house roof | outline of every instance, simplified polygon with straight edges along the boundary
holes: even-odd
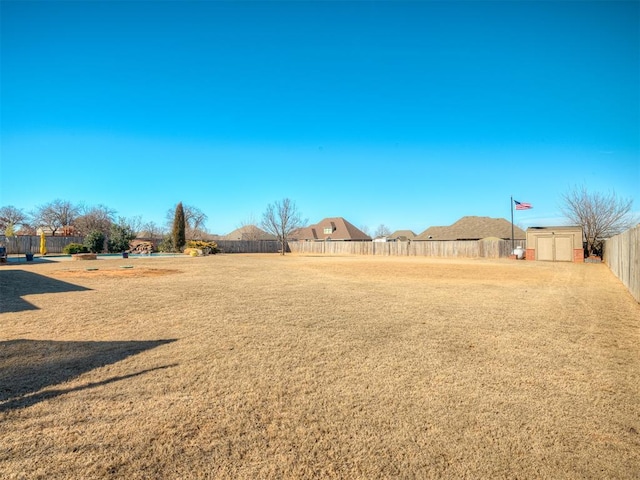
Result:
[[[511,239],[512,229],[512,223],[502,218],[497,218],[473,216],[465,216],[450,226],[438,226],[430,227],[416,237],[416,240],[475,240],[492,237],[504,239]],[[526,235],[524,231],[515,225],[513,228],[514,239],[525,239]]]
[[[536,226],[528,227],[527,231],[536,231],[557,230],[570,230],[572,231],[578,229],[582,229],[583,227],[579,225],[566,225],[562,226],[542,226],[544,227]]]
[[[276,237],[254,225],[245,225],[233,231],[228,234],[221,237],[222,240],[275,240]]]
[[[415,239],[416,235],[413,231],[409,230],[396,230],[396,231],[387,236],[387,238],[392,239],[407,240],[411,240]]]
[[[369,236],[341,217],[332,217],[324,219],[316,224],[300,229],[292,233],[291,237],[300,240],[335,240],[339,241],[358,240],[372,240]]]

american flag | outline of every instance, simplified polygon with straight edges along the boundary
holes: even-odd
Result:
[[[520,202],[516,200],[514,200],[515,205],[516,205],[515,209],[518,210],[525,210],[533,208],[531,204],[523,202]]]

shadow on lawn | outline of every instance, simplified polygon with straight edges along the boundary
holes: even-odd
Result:
[[[23,296],[32,294],[55,293],[78,291],[86,291],[91,289],[81,286],[58,280],[31,272],[19,270],[4,270],[0,269],[0,313],[15,312],[29,310],[34,310],[38,308],[33,305],[22,298]]]
[[[138,372],[70,388],[50,390],[40,392],[43,388],[63,383],[91,370],[120,361],[128,357],[165,344],[172,343],[175,339],[148,341],[75,342],[18,339],[0,342],[0,412],[33,405],[41,401],[67,393],[87,389],[138,376],[157,370],[173,367],[175,364],[152,368]]]

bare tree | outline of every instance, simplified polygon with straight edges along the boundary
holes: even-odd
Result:
[[[205,228],[205,224],[208,218],[208,216],[198,208],[194,206],[185,206],[185,221],[191,231],[195,233],[199,233],[203,232]]]
[[[34,219],[34,223],[38,226],[48,227],[51,231],[53,236],[59,230],[65,227],[73,226],[81,208],[65,200],[57,199],[49,203],[38,207],[33,215]]]
[[[129,217],[124,220],[134,234],[137,235],[142,231],[143,227],[143,219],[141,215],[137,215],[135,216]]]
[[[383,224],[380,224],[377,228],[374,235],[374,238],[385,237],[391,234],[391,233],[390,229]]]
[[[75,230],[81,235],[85,236],[92,232],[99,232],[108,237],[112,224],[114,223],[116,211],[104,205],[98,205],[93,207],[81,207],[80,214],[75,220]]]
[[[631,211],[633,200],[620,198],[613,192],[606,194],[588,191],[585,186],[577,187],[562,195],[564,204],[561,209],[566,218],[573,224],[582,226],[587,255],[601,255],[603,240],[631,228],[637,219],[632,218]]]
[[[0,207],[0,230],[3,231],[10,225],[14,227],[25,226],[29,225],[28,216],[23,210],[18,208],[11,205]]]
[[[37,229],[31,224],[26,222],[21,224],[20,228],[18,229],[17,234],[22,235],[28,235],[32,236],[37,235]]]
[[[161,227],[154,222],[153,221],[149,221],[142,226],[142,229],[145,233],[150,239],[154,240],[162,238],[163,233]]]
[[[208,216],[197,207],[189,205],[183,205],[185,224],[185,234],[187,239],[200,239],[206,236],[205,224],[208,218]],[[176,207],[167,211],[166,217],[169,230],[173,229]]]
[[[291,232],[303,226],[303,221],[294,202],[287,198],[281,201],[277,201],[273,204],[269,204],[263,215],[262,222],[263,229],[277,237],[281,245],[281,255],[285,255],[287,243],[287,239]]]
[[[239,227],[242,231],[242,240],[253,241],[258,241],[263,237],[264,233],[257,225],[257,221],[253,215],[250,215],[248,219],[240,223]]]

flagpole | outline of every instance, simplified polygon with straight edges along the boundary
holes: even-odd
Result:
[[[513,210],[513,198],[511,195],[511,203],[510,201],[511,207],[511,239],[512,253],[514,249],[514,229]]]

